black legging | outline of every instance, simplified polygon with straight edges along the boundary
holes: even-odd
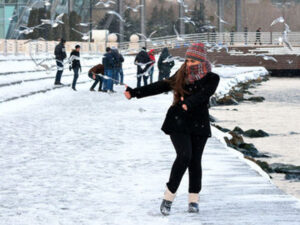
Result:
[[[189,193],[199,193],[201,189],[202,184],[201,179],[202,181],[202,170],[201,161],[204,148],[208,137],[205,137],[194,135],[178,133],[175,133],[170,135],[171,140],[176,150],[177,156],[173,164],[169,180],[167,184],[168,189],[173,193],[177,193],[176,192],[179,186],[182,178],[187,168],[189,169]]]

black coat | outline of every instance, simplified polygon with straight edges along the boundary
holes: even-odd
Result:
[[[209,99],[214,93],[217,88],[220,79],[218,75],[214,73],[210,72],[204,77],[200,80],[198,80],[191,84],[186,85],[184,89],[190,93],[184,95],[184,101],[181,101],[175,105],[172,105],[169,109],[162,127],[162,129],[166,134],[177,133],[182,133],[195,134],[207,137],[211,137],[211,130],[210,125],[208,107],[209,109]],[[163,93],[172,90],[172,89],[168,80],[175,78],[176,74],[175,75],[166,80],[159,81],[142,87],[129,90],[133,98],[134,97],[140,98],[154,95]],[[186,104],[188,108],[188,112],[182,109],[182,104]]]
[[[124,61],[123,55],[119,53],[120,52],[116,49],[112,49],[112,52],[111,52],[115,62],[115,68],[122,68],[122,64]]]
[[[63,43],[61,41],[55,48],[55,53],[54,51],[55,57],[57,60],[61,60],[61,61],[65,59],[67,55],[66,54],[65,47]]]
[[[148,62],[151,62],[152,61],[149,56],[147,52],[144,50],[142,50],[136,55],[135,62],[140,63],[146,63],[144,64],[148,63],[143,69],[141,66],[137,66],[137,74],[141,74],[145,72],[151,65],[152,64]]]
[[[80,60],[77,58],[80,58],[80,53],[78,51],[74,50],[73,50],[70,55],[70,57],[71,59],[73,55],[76,56],[76,59],[73,58],[71,62],[69,63],[71,63],[71,67],[74,69],[75,68],[81,68]]]
[[[175,64],[174,61],[168,62],[164,62],[166,63],[162,62],[170,56],[169,52],[167,48],[165,48],[163,49],[158,61],[158,66],[159,72],[165,75],[170,74],[172,68]]]
[[[104,67],[105,70],[109,69],[113,69],[114,68],[116,63],[115,60],[115,59],[112,53],[110,52],[106,53],[105,53],[102,59],[102,63]]]

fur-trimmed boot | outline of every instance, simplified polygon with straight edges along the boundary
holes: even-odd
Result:
[[[189,193],[189,197],[188,212],[193,213],[198,213],[199,211],[199,203],[198,205],[199,199],[199,194],[197,193]]]
[[[167,188],[166,187],[166,191],[165,191],[163,200],[161,204],[160,209],[161,213],[165,216],[169,215],[171,210],[172,203],[176,195],[176,193],[174,194]]]

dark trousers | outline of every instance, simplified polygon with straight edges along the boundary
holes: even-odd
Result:
[[[173,164],[169,180],[167,184],[168,189],[173,193],[176,193],[181,181],[184,174],[188,168],[189,174],[189,193],[198,193],[201,191],[202,183],[202,168],[201,163],[203,151],[208,138],[209,137],[205,137],[194,135],[178,133],[172,133],[170,137],[176,151],[177,156]]]
[[[74,75],[72,84],[72,88],[75,89],[76,88],[76,84],[79,76],[79,67],[75,67],[74,69],[73,67]]]
[[[256,46],[256,43],[260,43],[258,44],[262,45],[260,36],[256,36],[255,44]]]
[[[56,84],[61,82],[61,78],[63,73],[63,64],[60,62],[56,61],[57,67],[57,71],[55,81]]]
[[[102,88],[103,78],[101,76],[97,75],[96,74],[96,79],[93,78],[93,74],[91,73],[88,74],[88,75],[91,79],[95,80],[95,81],[91,87],[91,90],[92,88],[93,90],[100,81],[99,88],[98,90],[100,91]]]
[[[164,79],[168,79],[170,75],[170,73],[164,73],[160,71],[159,70],[159,75],[158,79],[159,81]]]
[[[150,69],[149,74],[150,80],[150,84],[154,83],[153,82],[153,76],[154,70],[154,66]]]
[[[143,76],[138,76],[137,79],[137,86],[138,88],[141,87],[141,82],[143,77],[144,85],[145,87],[147,84],[148,76],[142,75]]]

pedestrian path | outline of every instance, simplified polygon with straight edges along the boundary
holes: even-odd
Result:
[[[87,91],[91,83],[77,85],[79,92],[74,92],[67,87],[35,96],[28,99],[21,99],[1,104],[0,113],[1,135],[0,150],[0,225],[71,224],[150,224],[190,224],[213,224],[264,225],[269,224],[296,225],[300,224],[300,202],[278,189],[266,178],[253,169],[232,150],[228,149],[216,136],[217,131],[213,130],[214,136],[208,141],[203,158],[203,187],[200,197],[200,214],[191,214],[187,213],[187,177],[184,177],[169,217],[163,217],[158,210],[175,154],[168,136],[159,131],[167,109],[172,100],[172,94],[128,101],[122,95],[123,87],[116,87],[117,93],[111,95]]]

